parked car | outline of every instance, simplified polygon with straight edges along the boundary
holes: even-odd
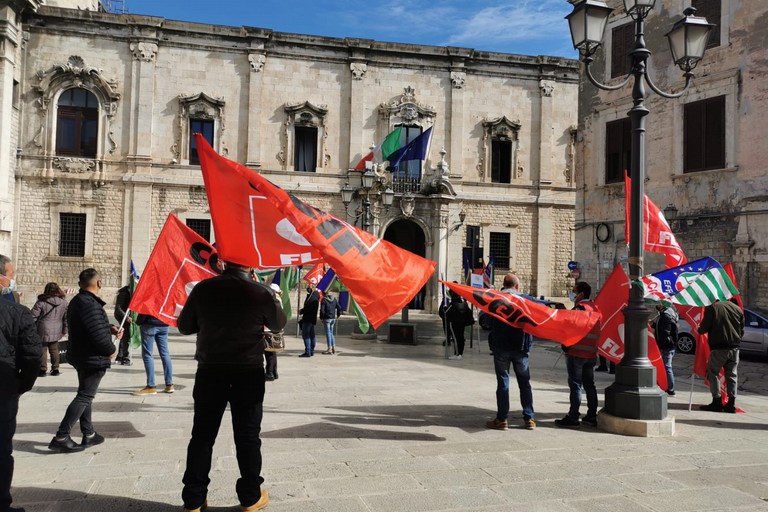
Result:
[[[491,316],[484,312],[485,311],[480,311],[478,315],[478,323],[481,328],[486,331],[491,329]],[[536,301],[541,303],[551,308],[556,309],[566,309],[566,306],[562,303],[548,300],[544,299],[536,299]]]
[[[740,352],[768,356],[768,316],[762,313],[749,309],[745,308],[744,312],[745,318],[745,323],[744,334],[740,346]],[[695,339],[690,324],[686,321],[681,319],[678,324],[677,350],[682,353],[687,354],[693,354],[695,351]]]

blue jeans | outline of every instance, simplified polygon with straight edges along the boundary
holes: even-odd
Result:
[[[315,328],[315,324],[309,323],[302,323],[302,335],[305,346],[305,353],[312,355],[314,354],[316,343]]]
[[[496,420],[501,421],[506,421],[509,413],[510,405],[509,393],[510,389],[510,367],[512,367],[516,377],[520,393],[520,400],[523,411],[523,416],[525,420],[534,418],[532,390],[530,383],[529,360],[528,352],[508,350],[494,346],[493,351],[494,365],[497,381],[496,397],[497,401],[497,413]]]
[[[566,362],[570,392],[570,409],[568,415],[569,419],[574,420],[578,420],[580,416],[579,410],[582,396],[582,386],[587,396],[587,413],[585,417],[595,418],[597,414],[598,400],[597,393],[594,381],[594,370],[595,358],[589,359],[571,356],[566,356]]]
[[[667,381],[667,392],[669,393],[674,392],[674,376],[672,366],[672,360],[675,354],[675,350],[674,347],[669,349],[660,349],[661,357],[666,371]]]
[[[157,344],[158,350],[162,362],[165,384],[167,386],[173,385],[171,356],[168,347],[168,334],[169,330],[168,326],[161,326],[141,325],[142,352],[142,357],[147,377],[147,387],[155,387],[155,375],[153,351],[153,341]]]
[[[336,324],[336,318],[332,319],[325,319],[323,320],[325,327],[325,332],[327,340],[328,349],[335,348],[336,343],[335,342],[335,337],[333,333],[335,322]]]

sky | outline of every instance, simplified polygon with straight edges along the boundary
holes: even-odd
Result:
[[[221,0],[123,0],[128,13],[151,15],[176,20],[235,26],[251,26],[282,32],[335,37],[365,38],[380,41],[442,46],[458,46],[478,50],[533,55],[547,55],[578,58],[572,46],[567,22],[564,18],[571,10],[571,5],[565,0],[391,0],[384,2],[372,0]]]

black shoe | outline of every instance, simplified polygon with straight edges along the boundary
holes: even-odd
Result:
[[[85,436],[84,434],[82,441],[81,446],[85,447],[89,447],[101,444],[105,441],[105,438],[98,433],[94,432],[91,436]]]
[[[574,420],[567,416],[563,417],[565,418],[553,421],[557,426],[567,428],[580,428],[580,420]]]
[[[735,397],[733,397],[729,396],[729,398],[728,402],[723,408],[723,412],[728,413],[736,413],[735,401]]]
[[[55,369],[50,372],[51,377],[52,376],[58,376],[60,375],[60,371],[57,369]]]
[[[125,358],[121,361],[121,365],[130,366],[132,365],[131,361],[129,358]]]
[[[22,507],[10,507],[7,509],[5,509],[9,512],[25,512],[25,509]]]
[[[675,397],[676,395],[675,391],[673,390],[667,390],[666,393],[671,397]]]
[[[47,374],[46,370],[40,370],[38,375],[39,377],[43,377],[47,376]]]
[[[51,450],[60,452],[65,453],[70,453],[83,451],[85,448],[85,446],[79,445],[73,441],[71,437],[68,435],[60,440],[54,436],[48,447]]]
[[[710,404],[701,406],[699,408],[700,410],[714,412],[723,412],[724,408],[723,407],[720,397],[716,397],[718,398],[713,398],[713,400]]]
[[[607,366],[599,366],[594,369],[595,372],[607,372],[608,370]]]
[[[277,371],[275,371],[273,375],[274,375],[274,379],[277,380],[279,377]]]
[[[311,355],[310,354],[305,352],[305,353],[300,354],[298,357],[311,357]]]
[[[275,376],[273,374],[269,373],[265,375],[265,380],[268,381],[273,381],[275,380]]]
[[[586,416],[581,419],[581,422],[589,426],[593,427],[597,427],[597,417],[595,416]]]

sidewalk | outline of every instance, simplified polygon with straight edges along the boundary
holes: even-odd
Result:
[[[349,338],[354,319],[342,317],[337,356],[321,355],[325,341],[318,324],[318,353],[312,358],[295,357],[304,350],[301,340],[287,335],[287,350],[279,355],[279,380],[267,383],[263,427],[264,479],[272,500],[268,511],[399,512],[434,511],[656,511],[768,511],[768,400],[758,393],[767,385],[760,361],[747,361],[748,385],[737,403],[747,414],[728,415],[687,410],[691,356],[676,356],[678,397],[669,400],[669,410],[676,420],[675,437],[650,439],[618,436],[587,427],[577,430],[558,429],[552,422],[569,408],[565,366],[557,344],[537,341],[531,356],[537,430],[522,430],[517,390],[513,390],[510,431],[488,431],[482,425],[495,414],[495,377],[485,341],[466,349],[462,361],[446,361],[437,316],[412,314],[419,338],[416,347]],[[78,454],[54,454],[46,448],[76,388],[76,372],[64,364],[61,376],[41,378],[33,391],[22,397],[15,443],[14,504],[33,512],[181,511],[181,483],[192,420],[192,388],[195,370],[194,337],[171,335],[176,393],[137,397],[129,393],[145,385],[142,360],[134,354],[134,367],[115,367],[107,373],[94,404],[93,423],[108,441]],[[239,510],[234,489],[238,476],[230,419],[226,414],[214,453],[208,511]],[[709,403],[709,392],[697,380],[693,404]],[[612,375],[597,374],[602,405],[602,389],[612,382]],[[159,359],[155,361],[158,383],[163,383]]]

